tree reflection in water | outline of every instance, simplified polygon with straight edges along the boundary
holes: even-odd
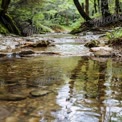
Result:
[[[115,66],[111,64],[115,62],[112,62],[112,60],[108,60],[105,62],[100,62],[91,60],[86,58],[86,59],[81,58],[78,62],[78,63],[74,70],[73,69],[70,78],[68,87],[70,89],[66,92],[70,93],[66,96],[67,105],[66,103],[65,107],[65,111],[64,108],[65,113],[63,116],[67,118],[67,121],[75,121],[82,122],[80,121],[89,122],[99,122],[118,121],[116,122],[121,121],[122,108],[121,103],[122,105],[122,81],[122,75],[121,77],[122,71],[118,72],[118,73],[115,71]],[[117,73],[117,75],[116,76],[113,72]]]

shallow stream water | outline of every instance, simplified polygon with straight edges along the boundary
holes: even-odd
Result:
[[[56,56],[44,56],[40,57],[36,57],[17,59],[0,59],[0,94],[10,93],[13,94],[20,94],[28,96],[26,99],[19,101],[6,101],[0,100],[0,122],[122,122],[122,62],[115,62],[110,59],[105,60],[107,61],[101,62],[97,61],[87,58],[83,58],[79,56],[62,57]],[[42,90],[44,89],[52,91],[50,93],[40,97],[34,97],[30,96],[30,92],[37,89]],[[12,119],[12,121],[9,120]]]
[[[40,56],[32,57],[15,58],[10,56],[2,58],[0,58],[0,122],[122,122],[122,62],[118,62],[111,59],[103,58],[104,59],[97,58],[97,60],[89,58],[86,56],[89,51],[90,50],[82,45],[86,42],[87,38],[90,39],[98,38],[99,36],[90,35],[84,36],[75,36],[60,34],[53,34],[49,35],[46,35],[37,35],[33,36],[40,38],[50,38],[54,41],[55,45],[54,47],[42,48],[38,48],[34,50],[41,51],[58,52],[62,55],[44,55]],[[31,94],[36,90],[36,97]],[[18,99],[18,95],[24,98],[23,100]],[[5,37],[1,39],[6,42]],[[7,38],[9,40],[10,37]]]

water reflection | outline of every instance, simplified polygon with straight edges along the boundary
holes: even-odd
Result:
[[[75,122],[110,122],[108,121],[117,122],[121,122],[122,120],[122,88],[122,76],[121,63],[117,64],[111,60],[109,60],[105,62],[99,62],[91,60],[81,58],[78,62],[77,66],[72,70],[71,75],[69,78],[69,83],[60,88],[58,97],[57,98],[57,103],[62,107],[61,111],[58,111],[57,115],[58,121]]]
[[[29,96],[25,100],[21,101],[0,101],[0,116],[4,114],[4,118],[0,118],[0,122],[4,122],[7,117],[14,117],[19,119],[15,122],[31,122],[33,118],[41,122],[86,122],[121,122],[122,120],[122,62],[117,63],[109,59],[107,61],[103,62],[92,60],[88,58],[74,57],[38,57],[36,58],[28,58],[12,60],[4,61],[0,61],[0,95],[11,93],[12,94],[23,94]],[[51,93],[45,96],[36,98],[30,97],[30,92],[36,89],[41,89],[43,92],[43,89],[50,90]]]

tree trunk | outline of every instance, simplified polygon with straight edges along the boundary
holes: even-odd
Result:
[[[10,0],[2,0],[2,4],[1,5],[2,11],[1,11],[4,15],[7,11],[8,7],[10,3]]]
[[[81,4],[82,6],[83,11],[85,7],[84,8],[84,3]]]
[[[97,0],[98,7],[98,11],[100,14],[100,0]]]
[[[94,10],[96,14],[97,12],[97,7],[96,0],[94,0]]]
[[[7,10],[9,5],[11,1],[12,0],[2,0],[2,2],[1,6],[2,10],[0,12],[0,22],[8,29],[10,33],[14,33],[15,34],[20,35],[20,32],[16,25],[12,19],[7,13]]]
[[[111,15],[109,9],[108,4],[108,0],[101,0],[101,7],[102,17],[105,18]]]
[[[78,0],[73,0],[76,7],[81,16],[85,19],[84,20],[88,21],[92,19],[85,13]]]
[[[117,15],[120,11],[121,13],[121,9],[119,3],[120,3],[119,0],[115,0],[115,11]]]
[[[89,15],[89,0],[85,0],[85,10],[87,15]]]

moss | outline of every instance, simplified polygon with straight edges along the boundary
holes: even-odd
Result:
[[[65,30],[63,26],[55,24],[53,24],[49,25],[50,28],[56,32],[61,32]]]
[[[81,24],[80,27],[77,27],[73,29],[70,33],[73,34],[82,33],[80,32],[86,31],[92,29],[92,28],[88,26],[87,22],[85,22]]]
[[[121,38],[122,36],[122,28],[116,27],[113,31],[109,32],[106,32],[106,35],[109,40],[118,39],[116,38]]]
[[[5,34],[9,33],[9,32],[1,22],[0,23],[0,32],[1,34]]]
[[[86,30],[83,28],[78,27],[78,28],[73,29],[70,33],[71,34],[75,34],[80,33]]]
[[[114,39],[110,39],[107,43],[109,45],[115,46],[116,45],[122,45],[122,37]]]
[[[0,23],[1,27],[0,25],[1,29],[0,27],[0,33],[9,33],[7,32],[13,33],[19,35],[21,35],[21,33],[16,25],[14,21],[10,16],[11,15],[5,14],[4,15],[0,15]],[[1,20],[1,18],[2,18],[2,19]]]
[[[35,25],[37,29],[38,32],[36,33],[41,33],[54,32],[52,29],[39,23],[35,23],[37,24]]]
[[[100,43],[100,42],[96,40],[93,40],[85,44],[85,46],[90,48],[93,47],[98,47]]]
[[[17,26],[16,25],[14,21],[11,17],[11,16],[7,14],[6,13],[4,18],[7,20],[9,24],[7,28],[11,31],[9,32],[19,35],[21,35],[21,33]]]

